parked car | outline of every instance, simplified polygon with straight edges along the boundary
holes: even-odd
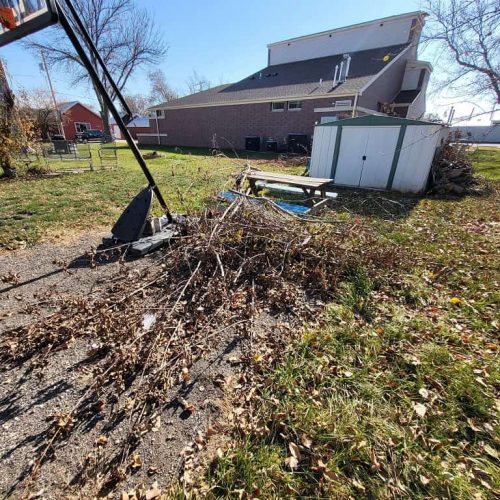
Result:
[[[84,132],[79,136],[79,140],[84,143],[91,142],[102,142],[104,141],[105,135],[101,130],[88,130]]]

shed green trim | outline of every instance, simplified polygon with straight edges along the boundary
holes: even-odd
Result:
[[[388,116],[368,115],[364,116],[329,122],[317,125],[318,127],[329,126],[382,126],[413,125],[432,126],[438,125],[436,123],[424,121]]]
[[[407,125],[401,125],[400,130],[396,146],[389,176],[386,188],[387,190],[391,190],[393,181],[396,171],[404,138],[407,129]]]
[[[330,178],[334,180],[336,172],[339,154],[341,139],[343,126],[339,126],[337,131],[334,152],[332,162],[331,174]]]

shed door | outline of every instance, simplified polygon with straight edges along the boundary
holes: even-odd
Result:
[[[386,188],[398,139],[400,128],[399,126],[384,126],[382,127],[369,127],[369,133],[368,142],[364,153],[365,159],[362,167],[362,171],[359,184],[360,187],[373,188]]]
[[[335,184],[373,188],[386,188],[391,168],[400,128],[399,126],[370,127],[366,126],[347,126],[343,128],[335,178]]]
[[[335,183],[340,185],[357,186],[359,185],[364,160],[363,159],[366,150],[369,134],[370,127],[358,126],[347,126],[343,127],[337,164],[335,175]]]

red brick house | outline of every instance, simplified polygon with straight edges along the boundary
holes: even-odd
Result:
[[[417,49],[426,14],[422,12],[412,12],[269,44],[267,66],[236,83],[220,86],[150,107],[150,127],[147,133],[137,134],[141,144],[156,144],[260,150],[292,149],[294,144],[305,145],[309,143],[315,124],[328,120],[371,114],[388,114],[411,118],[421,118],[425,111],[425,93],[432,68],[430,64],[417,60]]]
[[[85,131],[86,130],[103,130],[103,123],[100,115],[84,105],[76,101],[72,101],[59,104],[59,111],[61,114],[64,132],[65,136],[67,140],[74,140],[77,138],[77,134]]]

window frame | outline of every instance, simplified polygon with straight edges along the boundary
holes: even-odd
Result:
[[[91,124],[88,122],[83,122],[75,121],[74,124],[76,132],[81,134],[90,130],[92,130]],[[85,130],[79,130],[79,125],[83,125],[88,126]]]
[[[303,101],[301,100],[296,100],[292,101],[289,101],[288,104],[288,111],[301,111],[303,107]],[[291,107],[289,106],[293,103],[297,103],[301,105],[298,107]]]
[[[163,119],[165,117],[165,113],[164,110],[160,109],[156,109],[155,112],[155,118],[158,119]]]
[[[271,112],[283,112],[285,111],[287,106],[287,102],[285,101],[275,101],[271,102]],[[283,107],[281,108],[275,109],[275,107],[274,106],[278,104],[279,105],[283,105]]]

